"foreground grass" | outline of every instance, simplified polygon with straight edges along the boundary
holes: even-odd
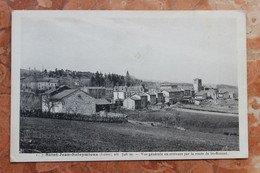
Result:
[[[53,152],[124,152],[156,151],[209,151],[232,150],[238,150],[238,136],[229,136],[222,134],[214,134],[188,130],[184,131],[171,128],[167,128],[156,126],[148,126],[132,123],[103,123],[79,121],[67,120],[50,119],[26,117],[21,117],[20,126],[20,148],[21,152],[29,153],[42,152],[46,153]]]

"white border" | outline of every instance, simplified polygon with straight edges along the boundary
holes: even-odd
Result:
[[[216,159],[239,158],[248,158],[248,143],[247,94],[247,69],[246,46],[246,18],[244,12],[240,11],[24,11],[16,10],[12,12],[12,59],[11,63],[12,67],[12,75],[11,80],[12,84],[11,89],[11,130],[10,145],[11,143],[10,158],[10,162],[38,162],[61,161],[96,161],[119,160],[172,160],[195,159]],[[19,153],[19,140],[20,118],[19,114],[20,106],[20,76],[21,28],[21,17],[40,18],[57,18],[61,17],[65,18],[76,17],[90,17],[94,18],[99,17],[135,18],[195,18],[208,18],[209,20],[215,18],[229,18],[236,19],[237,39],[238,74],[239,107],[239,145],[240,151],[229,151],[225,152],[217,151],[219,153],[224,153],[226,154],[210,155],[212,154],[201,156],[194,153],[203,153],[201,152],[139,152],[95,153],[99,156],[86,156],[89,154],[96,154],[94,153],[60,153],[63,154],[70,154],[70,156],[63,156],[57,153],[57,156],[47,156],[43,153],[39,154],[31,154]],[[99,154],[111,154],[114,156],[102,156]],[[148,156],[153,153],[160,154],[156,156]],[[209,153],[215,153],[212,151],[204,152],[204,154]],[[189,153],[189,156],[184,156],[185,153]],[[173,155],[165,155],[167,153]],[[113,154],[119,154],[116,156]],[[181,155],[175,155],[177,154],[183,154]]]

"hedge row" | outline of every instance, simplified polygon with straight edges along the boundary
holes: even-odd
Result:
[[[21,112],[21,117],[31,117],[48,118],[54,119],[69,120],[85,121],[92,122],[114,122],[119,123],[126,122],[128,121],[127,116],[123,116],[123,113],[122,116],[113,117],[109,116],[101,116],[98,114],[89,115],[75,114],[56,113],[52,113],[36,112]]]

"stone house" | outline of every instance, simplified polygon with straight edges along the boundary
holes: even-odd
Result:
[[[143,94],[135,94],[134,97],[140,99],[141,101],[141,109],[146,108],[148,104],[148,100],[147,95]]]
[[[85,92],[79,89],[67,89],[50,96],[46,95],[42,96],[42,112],[58,113],[79,114],[87,115],[91,115],[96,113],[96,99]]]
[[[133,110],[137,110],[141,109],[141,101],[140,97],[139,97],[135,95],[134,96],[126,98],[123,102],[123,107],[126,109]]]
[[[207,92],[205,91],[201,91],[197,93],[196,92],[194,99],[198,101],[204,100],[207,99]]]
[[[40,91],[43,91],[58,87],[58,80],[54,78],[42,78],[44,79],[40,79],[36,81],[32,81],[31,84],[33,86],[37,85],[36,86],[36,89]]]
[[[157,103],[164,103],[165,101],[165,100],[164,96],[162,92],[158,92],[157,95]]]
[[[157,103],[156,93],[152,92],[147,92],[149,93],[145,93],[143,94],[147,95],[148,103],[151,105],[153,105]]]
[[[184,91],[182,90],[176,89],[173,89],[169,90],[163,90],[162,92],[165,98],[165,102],[170,104],[174,104],[182,100],[184,95]]]

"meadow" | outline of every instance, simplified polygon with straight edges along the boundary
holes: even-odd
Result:
[[[175,113],[170,111],[166,113],[156,112],[147,112],[126,111],[129,121],[122,123],[89,122],[85,121],[67,120],[32,117],[21,117],[20,122],[20,152],[25,153],[77,152],[129,152],[162,151],[216,151],[239,150],[238,117],[222,116],[217,116],[201,114],[196,115],[191,113],[179,112]]]

